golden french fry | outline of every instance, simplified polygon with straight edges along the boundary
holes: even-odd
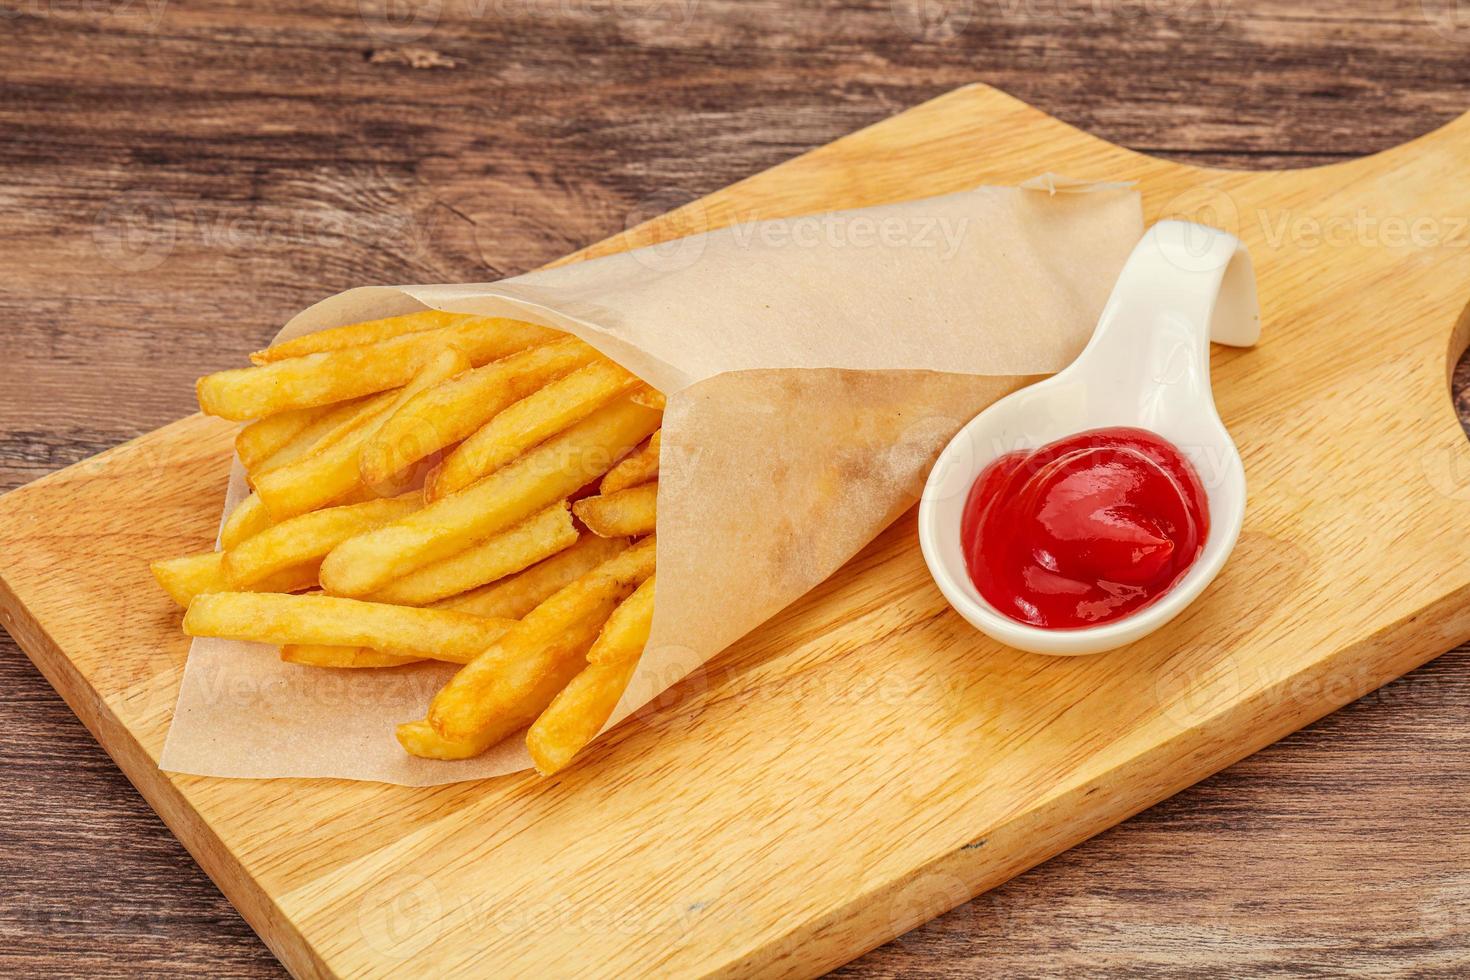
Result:
[[[403,389],[398,388],[328,407],[325,416],[272,455],[252,466],[246,466],[246,481],[254,493],[259,482],[270,474],[294,466],[303,466],[307,460],[323,455],[346,439],[359,437],[362,430],[376,421],[380,423]]]
[[[253,469],[278,450],[289,444],[303,431],[331,410],[329,406],[298,409],[284,412],[251,422],[243,426],[237,434],[235,442],[236,453],[247,470]]]
[[[389,404],[375,398],[319,442],[318,446],[289,463],[254,474],[251,481],[254,493],[275,521],[305,513],[334,501],[361,486],[357,462],[361,447],[372,430],[388,416]]]
[[[627,547],[627,540],[584,535],[572,546],[518,573],[487,585],[431,604],[428,608],[453,609],[481,616],[503,619],[519,619],[551,595]],[[362,648],[321,646],[309,648],[309,652],[302,655],[316,662],[338,661],[337,666],[351,664],[360,649],[367,658],[390,656]],[[308,649],[303,647],[282,647],[287,650]]]
[[[397,497],[331,507],[287,519],[228,549],[224,557],[224,573],[237,590],[245,589],[281,570],[314,560],[318,562],[336,545],[353,536],[413,512],[422,506],[422,495],[416,492]]]
[[[543,775],[550,775],[562,769],[601,731],[626,689],[638,662],[637,656],[605,663],[590,663],[576,674],[530,727],[526,737],[526,745],[536,769]]]
[[[603,536],[637,536],[653,532],[655,527],[656,513],[657,481],[608,494],[583,498],[572,505],[575,515],[594,533]]]
[[[655,575],[650,575],[635,591],[614,610],[588,654],[588,663],[607,664],[631,658],[636,661],[647,643],[653,617],[654,603]]]
[[[603,538],[590,534],[581,536],[577,543],[517,574],[433,604],[432,608],[449,608],[484,616],[512,619],[520,619],[553,594],[626,548],[629,542],[620,538]]]
[[[566,766],[578,752],[599,733],[615,708],[636,668],[649,635],[652,620],[656,574],[649,576],[632,594],[615,608],[588,652],[588,666],[575,676],[531,726],[525,742],[536,767],[543,775],[549,775]]]
[[[374,344],[408,334],[444,329],[469,320],[480,319],[468,315],[447,313],[435,310],[425,310],[416,313],[351,324],[310,333],[250,354],[251,361],[259,365],[325,351]]]
[[[280,520],[312,511],[344,496],[361,484],[359,458],[363,446],[395,409],[422,391],[469,368],[468,356],[458,348],[451,347],[440,352],[383,408],[366,408],[348,424],[354,426],[324,448],[314,451],[292,464],[267,472],[256,481],[255,490],[274,518]]]
[[[400,406],[363,448],[361,459],[362,478],[369,486],[382,483],[424,458],[465,438],[506,407],[542,387],[550,380],[599,356],[595,349],[572,337],[534,347],[475,369],[423,391]]]
[[[203,594],[233,590],[223,570],[223,554],[219,552],[204,552],[172,559],[153,562],[150,567],[155,578],[172,599],[182,607],[187,608],[195,597]],[[284,569],[257,582],[251,590],[262,592],[293,592],[312,587],[316,584],[318,562],[313,562],[302,566]]]
[[[428,720],[437,733],[447,740],[493,745],[533,722],[572,678],[586,666],[585,654],[614,602],[608,600],[560,623],[554,635],[534,640],[517,638],[511,645],[493,644],[486,650],[497,675],[478,685],[474,694],[465,694],[461,688],[446,687],[431,703]],[[521,629],[523,636],[529,636],[529,630]]]
[[[274,524],[274,520],[257,494],[252,493],[238,503],[223,523],[219,537],[221,548],[228,550],[269,528]]]
[[[547,385],[502,410],[460,444],[431,475],[426,485],[426,497],[433,501],[464,488],[483,476],[512,461],[523,452],[584,418],[616,396],[639,383],[636,377],[610,361],[598,359]]]
[[[306,666],[344,668],[375,668],[396,666],[422,661],[421,657],[391,654],[360,647],[349,647],[303,644],[289,644],[281,646],[280,657],[282,661]]]
[[[658,476],[660,459],[661,429],[654,433],[646,443],[616,465],[604,477],[599,488],[601,495],[609,495],[650,481]]]
[[[644,406],[663,411],[666,407],[666,398],[662,393],[650,387],[644,387],[633,395],[634,399]]]
[[[365,422],[386,412],[403,396],[404,388],[399,387],[328,406],[328,414],[296,440],[263,463],[260,469],[262,473],[283,466],[312,454],[321,452],[358,432]]]
[[[455,760],[471,758],[482,754],[493,744],[484,737],[463,741],[452,741],[441,736],[424,720],[400,724],[396,729],[396,736],[400,744],[408,754],[421,758],[440,760]]]
[[[376,603],[319,595],[287,595],[246,592],[222,592],[200,595],[192,601],[184,619],[184,631],[193,636],[208,636],[279,645],[320,645],[369,648],[393,655],[414,656],[464,664],[491,646],[515,623],[451,610],[435,610]]]
[[[247,483],[253,488],[256,482],[266,474],[325,450],[356,431],[368,420],[382,416],[402,389],[391,389],[384,392],[327,406],[317,410],[324,413],[287,443],[269,455],[252,464],[245,464]]]
[[[562,501],[533,515],[520,523],[446,559],[429,564],[393,581],[369,597],[374,601],[418,606],[456,595],[522,570],[573,545],[580,536],[572,522],[567,503]]]
[[[222,555],[216,551],[151,562],[150,569],[159,584],[177,604],[186,608],[196,595],[218,590],[218,586],[224,583],[221,563]]]
[[[465,490],[436,501],[420,511],[340,544],[324,561],[322,575],[327,591],[337,595],[364,596],[384,587],[393,579],[464,549],[466,544],[489,536],[568,495],[605,473],[612,463],[657,428],[661,414],[622,397]]]
[[[428,719],[438,734],[453,741],[488,740],[492,744],[534,720],[547,707],[558,692],[585,666],[585,654],[613,609],[655,570],[655,540],[648,538],[623,551],[548,598],[452,678],[431,702]]]
[[[247,481],[251,483],[262,474],[290,463],[329,444],[347,430],[346,424],[375,399],[383,399],[379,404],[386,405],[393,396],[393,390],[387,392],[313,409],[298,410],[318,413],[317,417],[284,443],[267,454],[249,459],[240,457],[247,473]],[[282,416],[272,416],[263,423]],[[237,454],[240,443],[237,439]]]
[[[253,367],[223,371],[200,379],[196,386],[200,407],[205,413],[239,421],[260,418],[291,409],[329,404],[407,384],[425,364],[446,347],[458,347],[477,365],[556,338],[557,332],[519,321],[493,318],[474,318],[447,328],[408,334],[375,344],[324,351]]]

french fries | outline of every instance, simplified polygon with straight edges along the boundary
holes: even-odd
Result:
[[[154,562],[149,567],[160,585],[179,606],[187,609],[194,598],[202,594],[235,590],[224,572],[223,563],[224,554],[218,552],[206,552]],[[254,587],[255,591],[294,592],[314,587],[317,583],[319,561],[281,569],[257,582]]]
[[[584,535],[575,544],[523,571],[487,585],[433,603],[429,608],[450,609],[491,618],[520,619],[551,595],[625,548],[627,540]],[[317,646],[313,647],[284,646],[281,655],[283,660],[324,666],[353,667],[396,665],[392,663],[376,663],[374,658],[392,658],[389,654],[358,648]]]
[[[328,667],[350,669],[388,667],[421,662],[426,658],[413,655],[388,653],[364,647],[344,646],[325,644],[288,644],[280,645],[279,656],[283,662],[315,667]]]
[[[608,494],[583,498],[573,505],[573,513],[595,534],[606,537],[619,536],[640,536],[654,531],[656,517],[657,481]]]
[[[420,371],[424,364],[448,346],[462,349],[476,366],[557,337],[553,331],[520,321],[473,317],[446,328],[412,333],[368,345],[338,348],[274,361],[261,366],[223,371],[199,380],[196,389],[201,411],[237,422],[260,418],[288,410],[329,404],[405,385]]]
[[[520,729],[541,773],[562,770],[602,729],[631,680],[650,636],[656,576],[656,519],[663,396],[577,338],[532,323],[428,310],[311,333],[252,354],[253,367],[209,375],[196,386],[203,411],[243,423],[235,444],[252,490],[220,528],[219,550],[152,563],[153,574],[184,614],[185,633],[277,645],[283,662],[309,669],[377,669],[436,659],[462,666],[418,718],[396,726],[397,741],[411,756],[439,760],[471,759]]]
[[[641,654],[648,639],[652,623],[656,574],[652,574],[640,584],[636,590],[613,611],[588,654],[588,663],[604,665],[631,659],[636,661]]]
[[[666,399],[663,393],[651,388],[647,388],[634,394],[634,399],[645,406],[661,411],[666,408]]]
[[[553,594],[626,548],[628,543],[626,539],[598,537],[594,535],[583,535],[573,546],[517,574],[434,604],[434,608],[449,608],[489,617],[520,619]]]
[[[420,568],[391,583],[371,596],[375,601],[409,605],[426,605],[440,599],[457,595],[517,572],[574,544],[579,536],[566,505],[563,501],[541,511],[522,522],[453,556]]]
[[[229,549],[262,532],[274,524],[274,520],[257,494],[253,492],[238,503],[223,523],[219,536],[221,548]]]
[[[495,743],[493,732],[473,739],[458,741],[449,740],[437,733],[426,720],[402,723],[396,729],[396,736],[401,746],[411,755],[425,759],[454,760],[465,759],[480,755]]]
[[[366,648],[303,644],[288,644],[281,647],[280,655],[281,661],[307,666],[352,669],[389,667],[418,662],[424,659],[416,656],[392,654]]]
[[[268,452],[259,452],[260,445],[251,446],[250,439],[242,452],[241,441],[237,437],[236,449],[251,483],[264,473],[288,464],[335,441],[347,428],[346,424],[374,399],[384,399],[378,404],[385,404],[392,395],[391,391],[318,408],[296,411],[314,413],[314,418],[290,437]],[[280,416],[273,416],[248,425],[240,431],[242,436],[253,426]]]
[[[362,479],[369,486],[381,484],[427,456],[464,439],[506,406],[541,388],[549,380],[574,369],[598,356],[594,349],[580,341],[569,338],[520,352],[422,390],[399,407],[364,446],[361,458]]]
[[[581,749],[595,737],[607,721],[628,685],[638,662],[635,657],[606,663],[588,663],[571,679],[530,727],[526,737],[527,748],[537,771],[544,775],[551,775],[565,767]]]
[[[398,497],[332,507],[294,517],[272,526],[228,549],[223,556],[223,570],[227,579],[236,590],[247,588],[282,570],[313,561],[318,562],[338,544],[357,534],[417,510],[422,504],[421,493],[415,492]]]
[[[287,445],[331,410],[330,406],[298,409],[263,418],[246,425],[238,432],[235,443],[236,453],[247,470],[253,469],[273,454]]]
[[[496,642],[455,675],[432,700],[427,718],[437,733],[453,741],[478,740],[492,734],[501,739],[534,720],[585,664],[585,654],[614,608],[654,571],[655,541],[649,537],[613,557],[544,601]]]
[[[258,468],[261,473],[281,467],[312,454],[322,452],[358,432],[366,420],[379,416],[390,408],[402,394],[404,388],[393,388],[381,392],[342,402],[329,406],[322,418],[290,443],[262,463]]]
[[[336,434],[330,445],[315,450],[296,462],[264,474],[255,484],[255,490],[276,521],[306,513],[339,499],[361,484],[359,460],[362,448],[388,416],[420,392],[469,368],[469,356],[458,348],[450,347],[436,354],[398,395],[385,405],[373,404],[364,408],[345,425],[349,429]]]
[[[426,310],[415,313],[369,321],[313,332],[251,354],[250,358],[253,363],[261,365],[320,352],[374,344],[408,334],[447,328],[476,318],[468,315],[447,313],[435,310]]]
[[[430,502],[462,489],[481,477],[512,461],[524,451],[585,417],[617,395],[639,384],[636,377],[611,362],[597,360],[546,386],[501,411],[461,443],[430,476],[426,484],[426,495]]]
[[[610,716],[628,685],[649,637],[652,619],[656,575],[650,575],[631,595],[614,609],[588,653],[587,664],[566,686],[531,726],[527,733],[526,744],[535,766],[542,775],[550,775],[565,767],[580,750],[597,735]]]
[[[644,445],[614,466],[604,477],[599,488],[601,495],[609,495],[651,481],[658,476],[660,459],[661,441],[661,430],[654,433]]]
[[[184,618],[184,631],[192,636],[207,636],[279,645],[294,644],[364,647],[394,655],[466,663],[491,646],[515,623],[451,610],[430,610],[318,595],[286,595],[249,592],[215,592],[194,597]]]
[[[340,596],[365,596],[386,586],[392,579],[456,553],[466,542],[490,536],[573,492],[605,473],[611,464],[658,427],[660,414],[625,398],[612,403],[463,491],[443,498],[413,514],[339,545],[323,562],[322,579],[325,590]]]

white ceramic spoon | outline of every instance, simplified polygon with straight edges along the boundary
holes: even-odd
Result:
[[[932,576],[951,605],[972,625],[1003,644],[1037,653],[1067,655],[1092,654],[1135,641],[1168,622],[1198,596],[1220,570],[1235,545],[1245,510],[1246,488],[1241,457],[1216,411],[1209,380],[1209,340],[1233,346],[1251,346],[1259,339],[1260,321],[1254,274],[1249,254],[1235,237],[1215,229],[1187,222],[1163,221],[1150,228],[1131,254],[1105,307],[1093,337],[1076,361],[1060,373],[998,401],[959,431],[940,456],[927,481],[918,516],[920,545]],[[1108,426],[1132,426],[1152,431],[1176,445],[1195,466],[1207,492],[1210,526],[1204,549],[1182,579],[1157,601],[1112,623],[1076,629],[1041,629],[1003,615],[981,597],[968,576],[961,547],[961,517],[971,485],[986,464],[1006,452],[1037,447],[1078,432]]]

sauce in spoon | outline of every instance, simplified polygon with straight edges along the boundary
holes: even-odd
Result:
[[[1204,488],[1193,466],[1173,444],[1144,429],[1117,427],[1080,432],[1034,450],[1009,453],[988,464],[973,484],[962,516],[961,535],[968,575],[982,596],[999,611],[1017,621],[1044,628],[1069,629],[1108,623],[1148,605],[1173,588],[1200,554],[1208,534],[1208,510]]]

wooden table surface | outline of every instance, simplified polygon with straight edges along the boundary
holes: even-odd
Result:
[[[1419,135],[1470,107],[1470,7],[1458,0],[1347,0],[1315,9],[1301,0],[861,0],[849,3],[760,0],[204,0],[0,0],[0,489],[9,489],[191,412],[193,377],[238,362],[303,305],[357,283],[481,280],[517,273],[944,91],[982,79],[1092,132],[1145,152],[1230,167],[1305,166],[1368,153]],[[1013,976],[1225,973],[1463,975],[1470,963],[1470,651],[1462,648],[1285,741],[847,966],[849,976]],[[0,633],[0,974],[279,976],[282,970],[15,646]]]

